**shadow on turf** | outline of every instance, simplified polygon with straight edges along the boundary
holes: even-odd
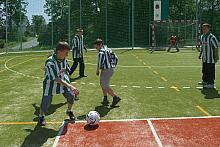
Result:
[[[205,99],[211,99],[220,98],[220,94],[218,90],[216,89],[201,89],[201,93],[205,96]]]
[[[47,112],[46,115],[50,115],[54,113],[54,111],[55,113],[57,109],[65,105],[66,105],[66,101],[65,103],[53,104],[49,105],[51,106],[49,107]],[[38,117],[40,112],[40,107],[35,104],[37,103],[32,104],[33,108],[34,106],[35,112],[33,113],[37,116],[32,120],[34,121],[38,121]]]
[[[95,125],[93,126],[88,124],[84,126],[84,130],[89,131],[93,131],[99,128],[99,125]]]
[[[97,111],[100,115],[100,117],[104,117],[113,109],[120,107],[120,106],[111,107],[100,105],[101,106],[97,106],[95,107],[95,111]],[[80,120],[85,120],[86,119],[86,115],[80,115],[82,116],[78,116],[77,119]]]
[[[70,82],[74,82],[81,79],[82,77],[79,76],[75,78],[70,78]]]
[[[58,133],[58,131],[55,131],[55,130],[40,126],[41,125],[36,125],[34,129],[33,130],[31,129],[25,129],[25,131],[30,133],[25,139],[21,146],[22,147],[29,147],[33,146],[35,147],[39,147],[43,146],[44,142],[45,144],[49,138],[55,138]]]

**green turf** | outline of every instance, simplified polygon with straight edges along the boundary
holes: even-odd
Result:
[[[78,119],[84,119],[86,114],[91,110],[97,110],[101,115],[102,119],[127,119],[157,117],[200,116],[206,115],[195,107],[200,106],[212,115],[219,115],[220,95],[217,91],[202,91],[197,88],[197,82],[201,80],[201,62],[197,59],[198,53],[194,51],[183,51],[180,53],[174,53],[156,52],[151,54],[145,50],[140,50],[128,51],[120,50],[116,52],[119,57],[119,64],[111,83],[116,86],[112,88],[121,96],[120,107],[113,109],[101,106],[102,94],[99,85],[99,79],[95,74],[96,70],[97,54],[95,51],[91,51],[85,55],[86,69],[86,74],[88,77],[76,81],[76,86],[80,91],[80,101],[77,101],[74,106],[74,111]],[[0,55],[0,111],[0,122],[25,122],[36,121],[39,110],[39,106],[41,101],[43,70],[44,63],[49,53],[27,53],[25,54],[16,54]],[[0,146],[51,146],[58,131],[61,124],[49,124],[45,127],[41,127],[34,125],[0,125]],[[46,120],[51,121],[62,122],[66,117],[64,114],[66,107],[64,98],[59,94],[53,98],[53,103],[50,108]],[[216,78],[216,86],[220,88],[219,70],[219,66],[217,66]],[[77,77],[78,70],[72,76],[72,78]],[[175,85],[180,91],[170,88]],[[167,82],[162,80],[161,77],[167,78]],[[190,89],[183,89],[187,86],[190,86]],[[146,89],[146,87],[154,87],[151,89]],[[164,87],[164,89],[160,89],[157,87]],[[158,74],[153,73],[155,70]],[[95,83],[95,85],[89,84],[90,83]],[[10,70],[6,70],[7,66]]]

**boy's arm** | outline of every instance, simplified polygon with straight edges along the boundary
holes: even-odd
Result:
[[[63,86],[68,88],[73,92],[75,93],[73,94],[79,95],[79,93],[78,89],[74,86],[66,82],[60,78],[56,78],[55,81],[61,85],[63,85]]]
[[[218,48],[216,48],[216,63],[219,59],[219,55]]]
[[[98,62],[97,66],[96,75],[99,76],[99,71],[102,67],[104,62],[104,53],[102,53],[100,52],[98,56]]]
[[[203,50],[201,49],[200,48],[199,59],[201,59],[202,54]]]
[[[84,47],[84,49],[87,53],[87,48],[85,44]]]

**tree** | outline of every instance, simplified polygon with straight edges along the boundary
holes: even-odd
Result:
[[[26,6],[29,4],[24,0],[8,0],[7,6],[8,12],[7,16],[8,24],[8,31],[10,35],[8,36],[10,40],[15,40],[17,35],[16,34],[19,30],[20,25],[27,25],[23,23],[26,22],[27,22],[26,11]],[[3,11],[5,15],[6,13],[6,1],[4,0],[0,0],[0,5],[3,5]]]
[[[45,30],[46,26],[46,22],[44,17],[41,15],[33,15],[32,18],[32,24],[34,31],[35,35],[38,35]]]

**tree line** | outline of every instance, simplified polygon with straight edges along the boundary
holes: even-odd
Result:
[[[8,35],[10,40],[16,39],[16,34],[19,30],[21,24],[26,26],[25,35],[36,35],[41,45],[49,45],[53,42],[55,43],[60,40],[64,40],[68,41],[69,29],[69,25],[70,23],[71,39],[75,34],[75,29],[80,26],[80,19],[82,27],[85,31],[85,40],[89,47],[91,47],[92,43],[95,38],[103,38],[110,47],[126,47],[131,46],[132,38],[132,11],[131,0],[105,0],[108,2],[107,6],[107,20],[106,18],[106,4],[104,0],[82,0],[81,19],[80,18],[80,4],[79,0],[70,0],[70,22],[68,22],[69,12],[69,0],[46,0],[45,9],[45,13],[49,16],[51,16],[51,20],[47,24],[43,16],[33,16],[31,25],[26,15],[27,12],[26,7],[29,3],[24,0],[9,0],[8,7],[8,27],[9,33]],[[149,39],[149,25],[153,19],[153,0],[134,0],[134,36],[135,46],[141,46],[145,47],[148,46]],[[220,39],[220,0],[199,0],[199,23],[209,22],[212,26],[212,30],[216,36]],[[196,7],[195,0],[187,0],[183,1],[169,0],[169,20],[196,20]],[[4,27],[5,21],[2,16],[0,27],[1,32],[0,37],[4,40]],[[5,11],[5,0],[0,0],[0,5],[2,9],[2,15]],[[106,19],[108,24],[106,26]]]

